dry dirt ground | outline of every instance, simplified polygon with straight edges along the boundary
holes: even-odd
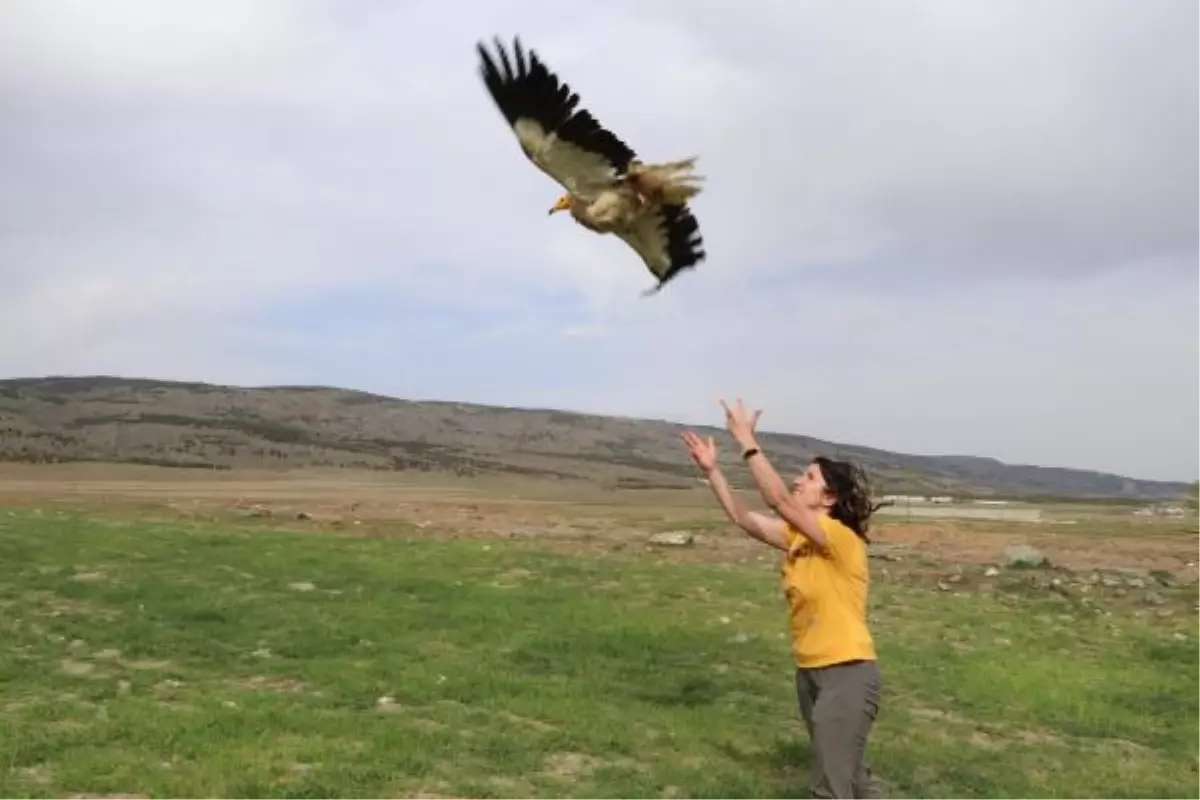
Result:
[[[271,525],[373,536],[395,534],[398,522],[413,525],[424,535],[527,537],[578,550],[644,547],[651,534],[682,529],[696,534],[696,547],[679,549],[678,557],[741,562],[770,559],[772,555],[727,524],[703,485],[692,491],[604,490],[589,485],[501,478],[461,479],[415,473],[328,471],[266,472],[217,472],[103,464],[32,465],[0,464],[0,505],[44,506],[187,516],[270,519]],[[1183,584],[1197,582],[1198,538],[1196,520],[1142,520],[1132,517],[1129,508],[1088,510],[1073,507],[1078,519],[1031,522],[877,519],[872,530],[873,550],[900,569],[942,569],[953,564],[976,565],[1001,562],[1006,548],[1017,543],[1034,546],[1055,565],[1073,570],[1122,570],[1139,573],[1168,572]]]

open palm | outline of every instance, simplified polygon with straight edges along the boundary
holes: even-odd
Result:
[[[714,440],[711,436],[706,439],[702,439],[694,431],[688,430],[681,435],[687,447],[691,458],[701,470],[708,472],[715,468],[717,459],[717,452]]]

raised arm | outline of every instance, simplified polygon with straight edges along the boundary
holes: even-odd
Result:
[[[692,458],[708,480],[709,486],[729,520],[754,538],[780,550],[787,551],[786,525],[782,520],[760,513],[749,510],[740,497],[731,487],[717,465],[715,443],[710,436],[706,441],[690,430],[681,434]]]
[[[732,409],[721,399],[721,404],[726,413],[727,426],[740,447],[744,459],[765,503],[786,522],[822,550],[827,550],[827,541],[817,514],[795,502],[782,479],[764,454],[756,439],[754,426],[762,411],[755,412],[752,420],[748,417],[740,398]]]

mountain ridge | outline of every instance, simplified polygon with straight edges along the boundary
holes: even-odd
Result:
[[[594,414],[551,408],[522,408],[447,400],[412,400],[334,386],[308,385],[242,386],[136,377],[52,376],[0,379],[0,461],[110,461],[221,469],[244,467],[349,467],[388,470],[447,470],[462,474],[501,472],[597,481],[616,487],[694,487],[697,476],[677,437],[684,426],[715,433],[712,426],[688,426],[668,420]],[[1006,463],[989,456],[908,454],[794,434],[763,431],[759,436],[779,470],[793,474],[818,453],[856,460],[869,471],[877,492],[1019,497],[1044,497],[1146,500],[1177,498],[1188,489],[1188,483],[1133,478],[1094,470]],[[729,468],[731,479],[745,483],[745,467],[734,462]]]

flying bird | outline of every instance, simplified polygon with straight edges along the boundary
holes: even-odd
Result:
[[[576,109],[581,99],[544,64],[533,50],[525,52],[516,36],[512,61],[497,37],[495,41],[500,67],[480,42],[477,47],[481,60],[480,71],[487,89],[514,134],[526,158],[567,190],[549,209],[549,214],[566,210],[579,225],[599,234],[614,234],[635,250],[658,283],[644,294],[654,294],[682,270],[692,268],[706,257],[698,223],[687,202],[698,194],[703,177],[694,173],[695,157],[659,164],[643,164],[633,149],[597,121],[586,109]]]

